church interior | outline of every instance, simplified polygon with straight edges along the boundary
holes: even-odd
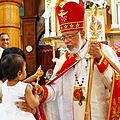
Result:
[[[60,33],[58,20],[57,20],[55,12],[55,8],[57,1],[58,0],[0,0],[0,33],[4,32],[8,34],[10,38],[10,46],[15,47],[21,48],[24,52],[26,56],[27,60],[28,68],[28,72],[29,74],[33,74],[39,66],[40,64],[44,72],[44,76],[41,79],[40,84],[44,84],[49,76],[48,75],[52,74],[52,70],[54,67],[55,63],[60,56],[64,51],[64,46],[60,38],[61,33]],[[103,42],[107,41],[111,46],[116,47],[120,47],[119,45],[120,35],[120,1],[118,0],[97,0],[98,10],[97,17],[98,15],[98,23],[99,25],[97,29],[99,34],[99,42]],[[86,38],[89,39],[91,30],[92,28],[90,19],[90,15],[92,11],[92,6],[94,2],[94,0],[87,0],[81,1],[83,0],[72,0],[79,3],[80,2],[84,2],[85,10],[85,22],[84,27],[85,25]],[[62,0],[65,2],[71,1],[69,0]]]

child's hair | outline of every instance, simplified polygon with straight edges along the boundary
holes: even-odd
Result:
[[[5,49],[2,54],[1,59],[6,55],[9,54],[17,54],[21,55],[24,59],[26,62],[26,57],[24,53],[20,48],[15,47],[12,47]]]
[[[26,57],[24,53],[20,48],[14,47],[9,47],[11,48],[6,48],[3,52],[1,58],[2,59],[5,55],[10,54],[17,54],[21,55],[24,59],[26,62]],[[0,79],[1,81],[4,77],[2,73],[1,64],[1,59],[0,62]],[[27,68],[26,67],[26,69],[27,69]]]
[[[3,76],[7,78],[9,80],[13,79],[17,77],[18,72],[23,70],[23,66],[25,61],[21,55],[15,54],[7,54],[9,55],[5,55],[1,60],[1,64],[2,72]]]

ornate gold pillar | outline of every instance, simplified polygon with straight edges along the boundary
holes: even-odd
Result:
[[[6,34],[7,32],[10,37],[10,46],[20,47],[19,48],[21,47],[20,29],[20,5],[22,2],[22,0],[0,0],[0,33],[5,32]]]

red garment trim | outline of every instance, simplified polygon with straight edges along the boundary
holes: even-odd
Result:
[[[48,96],[48,90],[45,85],[42,86],[43,90],[43,94],[42,97],[40,101],[40,103],[44,103]]]
[[[97,64],[97,65],[99,72],[104,73],[107,68],[109,64],[108,60],[104,57],[100,65]]]
[[[66,52],[66,60],[61,67],[61,68],[57,73],[55,77],[56,78],[54,78],[46,83],[46,84],[50,84],[54,82],[55,81],[60,77],[72,67],[80,61],[79,57],[77,60],[76,58],[78,57],[77,54],[74,54],[73,57],[70,53]]]
[[[59,74],[73,64],[77,61],[77,59],[76,61],[77,55],[75,54],[71,55],[70,53],[66,52],[66,60],[63,64],[61,68],[57,73],[57,76]]]
[[[119,120],[120,116],[119,112],[120,114],[120,91],[119,93],[120,89],[120,74],[115,73],[113,77],[112,86],[110,99],[108,113],[108,119],[106,120]]]
[[[40,108],[42,119],[42,120],[46,120],[46,118],[43,105],[41,103]]]
[[[35,116],[36,120],[42,120],[40,114],[39,110],[38,109],[37,107],[36,110]]]

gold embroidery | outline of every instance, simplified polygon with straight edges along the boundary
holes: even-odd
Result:
[[[71,53],[68,55],[69,59],[75,56],[74,55],[74,54]]]
[[[70,28],[73,28],[74,25],[72,24],[70,24]]]
[[[59,14],[57,14],[61,17],[62,17],[68,13],[68,11],[64,12],[63,9],[61,9]]]
[[[116,74],[116,80],[120,80],[120,74]]]
[[[69,26],[65,25],[64,28],[67,28]]]
[[[107,65],[108,61],[106,60],[103,61],[104,65]]]
[[[78,22],[76,25],[77,29],[80,25]]]
[[[118,104],[117,101],[114,97],[113,101],[112,112],[112,120],[119,120],[120,116],[120,97],[118,97]]]

